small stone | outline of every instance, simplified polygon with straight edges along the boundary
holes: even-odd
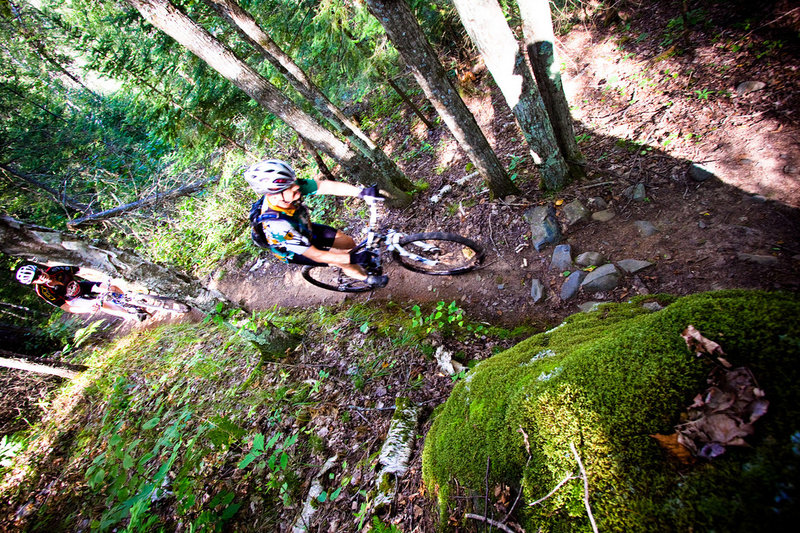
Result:
[[[505,285],[503,284],[498,284],[497,287],[498,290],[503,290],[505,289]]]
[[[605,222],[609,221],[615,217],[615,212],[611,209],[607,209],[605,210],[599,211],[592,214],[591,218],[596,221]]]
[[[753,201],[757,203],[765,203],[768,199],[762,195],[756,194],[752,195],[749,195],[748,198]]]
[[[742,96],[746,94],[764,89],[766,87],[766,83],[759,81],[751,81],[753,80],[743,82],[738,85],[735,90],[738,96]]]
[[[577,198],[574,201],[563,206],[562,211],[566,219],[567,226],[570,227],[580,222],[586,221],[589,216],[589,212]]]
[[[587,275],[581,284],[581,287],[588,292],[595,292],[608,291],[617,287],[620,276],[619,272],[613,264],[606,264],[596,269]]]
[[[701,220],[700,222],[699,220],[698,227],[701,229],[705,229],[708,227],[706,223],[705,222]]]
[[[578,292],[581,286],[582,281],[587,277],[587,273],[583,271],[575,271],[570,274],[562,286],[560,294],[562,300],[565,301],[574,297]]]
[[[647,221],[636,221],[634,224],[639,232],[642,236],[647,237],[651,236],[659,232],[659,231],[651,222]]]
[[[582,312],[588,313],[596,310],[598,306],[604,302],[588,301],[578,305]]]
[[[597,211],[600,210],[604,210],[608,208],[608,203],[601,197],[593,197],[588,200],[588,204],[590,208]]]
[[[571,246],[568,244],[563,244],[555,247],[551,259],[551,263],[549,269],[564,272],[562,271],[571,270],[572,266],[573,266],[571,254]]]
[[[711,178],[715,177],[714,173],[709,170],[701,165],[693,164],[689,167],[689,175],[694,181],[699,182],[703,182]]]
[[[605,262],[605,258],[601,253],[597,252],[593,252],[585,252],[577,256],[575,263],[580,266],[585,267],[594,265],[599,266]]]
[[[616,262],[617,266],[626,272],[631,274],[653,265],[651,262],[632,259],[626,259]]]
[[[637,185],[626,188],[623,194],[627,197],[634,201],[643,201],[646,197],[646,191],[645,187],[643,183],[637,183]]]
[[[376,397],[382,397],[386,395],[387,394],[387,390],[385,387],[381,386],[376,389],[374,393]]]
[[[531,292],[531,296],[534,302],[534,303],[538,303],[542,299],[544,295],[544,286],[539,279],[532,280]]]
[[[663,305],[662,307],[658,302],[647,302],[643,304],[642,303],[642,307],[653,312],[663,309]]]
[[[787,165],[783,167],[783,172],[787,174],[797,174],[798,172],[798,167],[791,165]]]
[[[537,206],[526,211],[523,215],[523,219],[529,223],[531,228],[531,241],[536,251],[540,251],[542,247],[547,244],[556,243],[561,240],[561,233],[560,228],[555,216],[555,209],[551,206]]]
[[[778,258],[774,256],[768,255],[760,255],[754,254],[740,253],[736,255],[739,260],[750,262],[761,265],[765,266],[774,265],[778,263]]]

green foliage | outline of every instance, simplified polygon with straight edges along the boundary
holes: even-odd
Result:
[[[528,502],[543,497],[576,466],[568,445],[576,444],[589,476],[591,505],[600,530],[652,531],[698,527],[708,530],[745,530],[794,521],[798,513],[783,502],[795,497],[788,484],[800,464],[800,457],[792,452],[800,405],[797,360],[800,327],[794,318],[800,309],[800,299],[790,294],[737,291],[722,291],[679,298],[659,312],[651,313],[641,307],[644,297],[627,304],[602,305],[597,311],[570,316],[561,327],[534,336],[511,349],[476,365],[465,379],[459,381],[428,434],[422,459],[425,484],[437,494],[446,513],[451,481],[479,491],[485,484],[485,457],[491,457],[490,483],[521,484]],[[673,466],[649,434],[670,434],[694,396],[704,389],[710,365],[687,350],[680,334],[689,324],[722,345],[732,364],[749,366],[770,401],[769,416],[757,422],[751,448],[732,449],[712,462]],[[537,507],[523,507],[527,529],[548,531],[587,530],[580,482],[573,481]],[[672,299],[655,296],[663,305]]]
[[[417,332],[421,335],[425,336],[434,331],[438,331],[447,336],[454,336],[461,332],[480,334],[486,331],[485,326],[478,324],[474,324],[466,320],[462,309],[458,307],[454,300],[449,304],[439,300],[429,315],[424,315],[420,306],[415,304],[411,310],[412,315],[411,328],[411,332]]]

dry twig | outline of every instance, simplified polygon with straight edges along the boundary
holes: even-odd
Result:
[[[588,478],[582,462],[574,444],[575,443],[570,443],[570,447],[581,471],[581,476],[583,480],[584,488],[584,504],[594,533],[598,533],[598,531],[596,523],[592,513],[589,501],[589,491]]]
[[[478,515],[470,513],[466,513],[464,517],[484,522],[484,523],[497,528],[508,533],[515,533],[513,530],[501,523],[483,516]]]

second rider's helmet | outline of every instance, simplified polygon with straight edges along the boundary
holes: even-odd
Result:
[[[292,168],[288,164],[283,161],[275,159],[270,159],[258,163],[250,167],[244,174],[246,180],[256,193],[261,194],[276,194],[290,188],[297,180],[296,176]]]
[[[38,267],[29,264],[21,267],[16,271],[16,278],[20,283],[25,284],[30,284],[38,277],[39,271]]]

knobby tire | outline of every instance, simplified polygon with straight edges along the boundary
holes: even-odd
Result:
[[[393,258],[403,267],[414,272],[431,275],[456,275],[470,272],[481,265],[485,257],[485,252],[481,246],[468,238],[453,233],[441,232],[427,232],[408,235],[400,239],[399,243],[405,250],[430,259],[434,259],[442,263],[438,265],[427,265],[411,258],[402,256],[399,252],[393,250]],[[440,247],[438,252],[425,252],[412,243],[423,241]]]
[[[373,287],[368,284],[364,281],[356,280],[345,275],[340,268],[332,266],[307,266],[303,267],[301,273],[303,278],[311,284],[320,288],[337,292],[356,293],[372,291]]]

